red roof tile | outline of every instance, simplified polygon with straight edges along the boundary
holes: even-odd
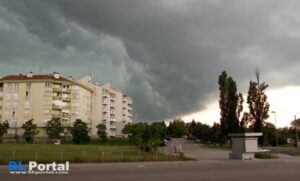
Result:
[[[66,81],[73,82],[68,79],[61,76],[60,75],[59,79],[54,78],[54,76],[50,74],[51,75],[34,75],[31,77],[27,77],[27,75],[23,75],[19,74],[21,75],[10,75],[0,78],[0,81],[9,81],[26,80],[53,80]]]

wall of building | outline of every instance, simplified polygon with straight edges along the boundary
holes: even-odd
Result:
[[[88,124],[90,131],[90,136],[97,137],[97,130],[96,126],[101,123],[106,125],[108,137],[118,137],[122,136],[122,130],[125,124],[132,122],[132,115],[131,98],[125,95],[119,90],[112,88],[110,84],[100,85],[92,81],[90,76],[86,76],[76,81],[70,79],[62,78],[59,74],[55,74],[42,76],[45,79],[30,79],[20,75],[20,79],[15,75],[13,80],[0,79],[0,120],[4,121],[8,120],[11,128],[8,133],[11,135],[22,135],[23,131],[21,127],[23,123],[33,118],[40,131],[38,136],[42,137],[46,136],[45,128],[47,121],[57,118],[61,120],[64,127],[68,127],[72,126],[76,119],[80,119]],[[30,74],[30,78],[36,75]]]

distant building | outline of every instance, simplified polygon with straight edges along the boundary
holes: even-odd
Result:
[[[119,90],[112,88],[110,84],[108,83],[100,86],[98,83],[92,81],[90,76],[86,76],[78,80],[78,82],[92,89],[93,90],[92,99],[92,125],[97,125],[101,123],[106,125],[106,131],[109,137],[113,137],[117,136],[118,137],[122,136],[122,130],[125,124],[132,122],[132,101],[130,97],[124,94]],[[92,135],[97,135],[97,131],[96,127],[92,127],[91,131]]]
[[[76,81],[71,78],[66,78],[57,73],[46,75],[34,75],[31,71],[25,75],[11,75],[0,78],[0,121],[9,121],[11,129],[10,128],[7,135],[22,135],[23,131],[21,127],[23,123],[33,118],[40,132],[38,136],[42,138],[46,136],[45,128],[47,121],[55,118],[60,119],[62,124],[66,129],[72,125],[76,119],[80,119],[88,124],[91,136],[96,138],[97,134],[96,126],[100,123],[106,124],[107,128],[107,132],[109,136],[122,136],[121,130],[124,124],[132,121],[132,116],[131,99],[128,97],[128,103],[122,101],[127,99],[120,91],[118,91],[112,88],[107,84],[100,86],[89,81],[85,81],[87,77]],[[125,105],[127,105],[124,115],[119,109],[125,110]]]

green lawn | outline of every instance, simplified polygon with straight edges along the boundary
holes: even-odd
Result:
[[[60,145],[44,144],[0,144],[0,164],[6,164],[10,160],[14,160],[26,162],[29,161],[33,161],[44,162],[44,163],[56,161],[57,162],[62,162],[69,161],[74,163],[93,162],[119,162],[142,161],[166,161],[185,160],[184,157],[175,156],[171,156],[158,153],[159,154],[145,152],[132,146],[117,146],[95,145],[70,145],[64,144]]]
[[[277,147],[279,148],[273,147],[266,147],[267,150],[268,148],[271,152],[276,153],[277,153],[277,148],[279,152],[279,153],[286,154],[293,156],[298,156],[300,155],[297,151],[296,147]]]

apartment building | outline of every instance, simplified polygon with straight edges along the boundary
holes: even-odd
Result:
[[[101,123],[106,125],[108,137],[118,137],[122,136],[122,130],[125,124],[132,122],[132,102],[131,98],[125,95],[119,90],[112,88],[110,84],[99,85],[98,83],[92,81],[90,76],[86,76],[76,81],[71,78],[66,78],[57,73],[45,75],[34,75],[31,71],[25,75],[11,75],[0,78],[0,121],[8,120],[11,125],[7,135],[22,135],[23,131],[21,127],[24,122],[33,119],[40,132],[38,136],[42,137],[46,136],[45,128],[47,121],[55,118],[60,119],[67,132],[67,127],[71,127],[76,119],[80,119],[88,124],[90,131],[90,136],[97,137],[97,130],[96,126]]]
[[[102,85],[96,82],[92,82],[91,78],[90,76],[86,76],[78,80],[78,82],[86,86],[87,86],[93,90],[92,99],[92,125],[105,124],[106,126],[106,131],[109,137],[118,137],[122,136],[122,130],[125,125],[132,122],[132,101],[130,97],[122,93],[120,90],[112,88],[109,83]],[[95,126],[91,130],[91,135],[97,135],[97,130]]]
[[[11,128],[8,132],[9,135],[21,135],[23,130],[21,128],[22,124],[32,118],[37,125],[40,132],[38,136],[42,137],[46,136],[45,126],[48,121],[54,118],[60,119],[65,128],[70,127],[77,118],[87,122],[91,128],[92,117],[91,119],[92,109],[92,90],[88,87],[81,84],[69,78],[65,78],[56,73],[45,75],[35,75],[31,72],[24,75],[14,75],[6,76],[0,79],[0,120],[4,121],[8,120]]]

